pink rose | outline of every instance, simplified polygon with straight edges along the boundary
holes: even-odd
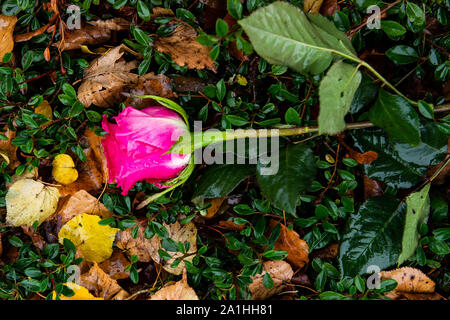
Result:
[[[180,137],[190,131],[183,118],[174,111],[162,106],[157,106],[138,110],[131,107],[125,108],[115,119],[117,124],[109,123],[103,114],[102,128],[109,133],[102,140],[109,173],[109,183],[115,183],[122,188],[122,195],[126,195],[136,182],[144,180],[153,184],[160,188],[168,187],[160,183],[177,177],[190,161],[190,153],[185,155],[172,153],[165,154]]]

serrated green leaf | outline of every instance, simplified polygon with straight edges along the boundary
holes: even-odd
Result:
[[[354,50],[345,34],[336,29],[333,23],[329,21],[324,17],[319,15],[307,15],[297,7],[285,2],[276,2],[258,9],[249,16],[239,21],[239,23],[249,37],[256,52],[271,64],[285,65],[299,72],[317,74],[327,69],[335,57],[332,50],[337,51],[349,56],[355,56]]]
[[[406,198],[406,203],[407,209],[404,230],[403,229],[402,250],[397,263],[400,265],[414,254],[418,244],[419,238],[419,226],[423,223],[425,223],[428,217],[430,206],[429,192],[430,184],[427,184],[422,190],[413,193]]]
[[[344,130],[345,128],[345,123],[344,118],[349,110],[355,93],[361,81],[361,73],[353,66],[342,61],[334,63],[321,82],[319,88],[320,111],[318,119],[319,129],[319,134],[327,134],[334,135]]]

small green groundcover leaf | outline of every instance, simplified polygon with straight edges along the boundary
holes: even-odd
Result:
[[[402,242],[402,251],[399,257],[398,262],[399,265],[411,257],[414,253],[417,247],[419,239],[419,228],[422,223],[425,223],[428,217],[430,206],[429,192],[430,184],[427,185],[419,191],[413,193],[406,198],[406,202],[407,210]]]
[[[319,134],[327,134],[334,135],[341,132],[345,129],[345,123],[344,118],[350,108],[355,93],[361,81],[361,72],[357,70],[357,68],[340,60],[333,64],[320,84],[319,89],[320,111],[318,119],[319,129]]]

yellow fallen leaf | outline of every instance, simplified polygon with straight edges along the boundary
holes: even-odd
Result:
[[[12,184],[5,198],[7,210],[6,222],[11,225],[16,226],[27,225],[31,227],[36,220],[39,225],[56,211],[57,206],[59,199],[59,191],[54,187],[46,186],[42,183],[28,178],[19,180]]]
[[[13,33],[15,25],[17,21],[17,16],[8,16],[0,14],[0,62],[2,62],[4,55],[12,51],[14,46]]]
[[[55,157],[52,163],[52,168],[53,166],[52,172],[53,178],[58,182],[62,184],[66,185],[70,184],[74,182],[78,179],[78,171],[76,170],[74,162],[70,156],[66,154],[60,154]]]
[[[35,108],[34,112],[45,116],[51,120],[53,119],[53,114],[52,109],[48,101],[47,100],[43,100],[41,104],[37,107]]]
[[[104,300],[104,298],[98,298],[94,296],[85,288],[84,287],[71,282],[69,283],[64,283],[64,285],[68,287],[74,291],[74,295],[69,297],[62,295],[62,294],[59,296],[60,300]],[[54,301],[57,295],[57,294],[54,290],[53,293],[53,299]]]
[[[59,241],[62,245],[64,237],[72,242],[77,248],[79,248],[83,256],[87,261],[94,262],[101,262],[109,258],[112,254],[112,246],[116,234],[119,229],[111,227],[107,225],[101,225],[97,222],[101,220],[99,216],[84,213],[76,216],[67,222],[61,229],[58,235]]]

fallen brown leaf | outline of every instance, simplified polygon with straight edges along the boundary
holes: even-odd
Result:
[[[421,270],[409,267],[405,267],[397,269],[390,271],[382,271],[379,273],[382,280],[391,279],[397,281],[397,286],[394,291],[412,293],[433,293],[435,289],[435,283],[428,276],[424,274]]]
[[[360,153],[353,150],[349,150],[349,157],[353,159],[359,163],[360,164],[370,164],[378,158],[378,154],[374,151],[368,151],[364,153]]]
[[[336,257],[338,253],[339,243],[333,243],[322,249],[315,251],[313,251],[311,255],[315,258],[317,257],[322,259],[325,258],[334,258]]]
[[[200,69],[207,68],[215,72],[216,72],[216,64],[209,56],[210,48],[201,44],[196,41],[197,33],[193,27],[183,22],[177,22],[178,24],[170,37],[156,37],[154,41],[154,45],[157,50],[163,53],[170,54],[175,63],[181,66],[186,66],[191,69]]]
[[[155,7],[152,9],[151,18],[151,19],[158,18],[156,17],[170,16],[174,16],[173,10],[161,7]]]
[[[116,280],[121,279],[125,279],[129,277],[129,271],[125,271],[125,267],[129,265],[130,263],[123,254],[119,250],[115,249],[111,257],[99,264],[99,267],[113,279]]]
[[[320,9],[320,14],[328,16],[332,16],[336,13],[335,12],[340,10],[340,8],[337,2],[337,0],[325,0],[322,4],[322,5]]]
[[[33,245],[41,250],[43,250],[46,244],[47,244],[43,238],[39,233],[33,231],[33,227],[29,226],[21,226],[24,233],[30,237],[32,241]]]
[[[117,281],[108,276],[98,265],[99,264],[95,263],[94,264],[87,273],[80,275],[80,285],[81,285],[93,293],[97,297],[102,297],[107,300],[121,300],[129,295],[129,294],[118,285]]]
[[[263,264],[263,271],[262,273],[252,277],[253,281],[249,286],[249,290],[251,294],[251,300],[263,300],[281,292],[285,289],[286,285],[291,279],[294,273],[291,267],[287,262],[283,261],[268,261]],[[270,289],[265,288],[263,284],[263,277],[265,273],[269,273],[273,281],[273,287]]]
[[[138,83],[139,76],[129,71],[136,69],[139,63],[135,60],[127,62],[122,58],[125,51],[130,51],[126,46],[121,45],[112,49],[102,56],[100,56],[91,62],[89,67],[84,70],[83,81],[78,90],[78,99],[87,107],[93,104],[102,107],[106,107],[115,106],[124,99],[119,95],[126,85],[133,85]]]
[[[149,300],[199,300],[199,299],[194,290],[188,285],[187,278],[187,273],[184,269],[182,279],[174,284],[166,286],[159,290],[154,294],[153,294]]]
[[[274,246],[274,250],[283,250],[288,252],[287,261],[300,268],[302,268],[309,260],[308,256],[309,250],[307,243],[301,239],[297,232],[289,230],[286,226],[280,223],[281,227],[281,232],[279,237]],[[271,230],[279,223],[276,221],[271,219],[270,224]]]
[[[62,51],[79,49],[81,45],[95,45],[107,42],[111,37],[111,31],[117,31],[128,30],[130,23],[124,19],[116,17],[111,19],[92,21],[86,24],[80,29],[71,30],[64,33],[64,38],[53,45]]]
[[[162,97],[167,98],[171,98],[176,97],[171,87],[171,81],[169,78],[162,74],[155,75],[154,73],[149,73],[139,78],[138,83],[130,88],[125,88],[124,91],[128,92],[134,95],[153,95]],[[151,99],[144,99],[133,97],[129,97],[123,102],[127,106],[132,106],[138,108],[142,108],[148,106],[153,106],[158,104],[155,100]]]
[[[0,13],[0,61],[2,61],[5,54],[11,52],[14,46],[13,33],[15,25],[17,21],[17,16],[7,16]]]
[[[245,225],[239,225],[235,224],[232,220],[221,220],[223,221],[219,221],[219,226],[225,229],[236,231],[242,231],[245,227]]]
[[[364,199],[366,200],[373,197],[382,195],[383,193],[383,184],[364,175],[363,179],[364,189]]]
[[[84,213],[86,213],[99,216],[103,219],[107,218],[112,216],[112,214],[103,204],[90,194],[84,190],[80,190],[75,193],[62,200],[63,203],[52,218],[53,220],[57,216],[61,216],[61,224],[64,224],[71,219],[77,215]]]
[[[211,218],[215,216],[222,204],[226,198],[227,197],[222,197],[220,198],[215,198],[210,201],[211,205],[207,210],[207,214],[204,218],[210,219]]]
[[[316,14],[319,13],[323,0],[304,0],[303,3],[303,10],[308,13]]]
[[[124,231],[119,231],[117,234],[115,243],[117,247],[126,251],[127,256],[135,255],[138,257],[138,261],[143,262],[148,262],[152,261],[152,256],[158,255],[158,251],[160,247],[160,243],[158,238],[156,235],[149,239],[145,238],[145,230],[147,226],[147,222],[143,220],[139,222],[139,228],[137,237],[135,238],[132,237],[132,230],[134,227],[129,228]]]

